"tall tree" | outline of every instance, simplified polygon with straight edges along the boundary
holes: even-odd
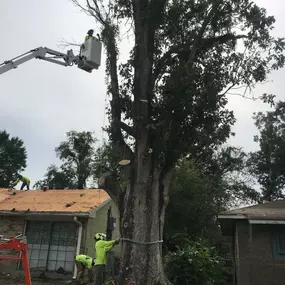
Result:
[[[12,137],[5,131],[0,131],[0,187],[6,188],[11,187],[13,183],[16,179],[17,174],[25,169],[26,165],[27,153],[23,141],[17,137]]]
[[[165,235],[171,242],[173,236],[180,234],[185,234],[193,239],[204,238],[214,243],[219,241],[221,235],[217,219],[217,215],[222,211],[240,202],[244,203],[250,200],[256,201],[257,193],[251,186],[244,172],[246,161],[246,154],[240,149],[233,147],[223,147],[211,157],[200,162],[187,159],[187,158],[182,159],[176,167],[169,188],[169,203],[166,210]]]
[[[265,113],[259,112],[254,116],[256,126],[260,134],[254,138],[259,145],[259,151],[252,152],[248,162],[253,174],[261,186],[262,194],[263,199],[271,201],[278,198],[284,198],[285,174],[285,102],[280,100],[276,105],[274,110]]]
[[[124,174],[129,183],[123,190],[109,171],[99,181],[118,206],[121,218],[120,225],[123,247],[123,256],[119,284],[124,284],[126,280],[134,281],[139,285],[146,284],[155,285],[168,283],[164,273],[161,255],[165,211],[168,200],[168,189],[172,173],[177,162],[182,157],[189,154],[195,158],[208,151],[212,151],[228,139],[234,119],[233,113],[226,109],[226,92],[233,88],[244,85],[251,88],[258,82],[263,82],[270,71],[284,65],[284,39],[276,39],[269,35],[275,20],[250,0],[235,1],[231,0],[205,0],[201,1],[187,0],[122,0],[117,0],[107,3],[100,0],[86,1],[86,5],[73,0],[74,3],[95,19],[100,26],[102,40],[106,50],[106,68],[108,80],[108,91],[111,96],[110,113],[110,138],[121,159],[127,159],[131,161],[125,168]],[[127,63],[118,67],[120,27],[126,22],[132,23],[131,30],[134,36],[134,45]],[[237,41],[244,51],[240,52],[237,48]],[[130,145],[127,138],[132,138],[134,143]]]
[[[61,143],[55,150],[57,156],[62,160],[63,164],[59,168],[52,164],[48,169],[43,180],[39,181],[34,185],[37,187],[41,187],[43,185],[49,185],[52,189],[75,188],[80,189],[84,189],[86,186],[87,179],[92,176],[94,166],[94,162],[96,157],[95,150],[95,144],[96,140],[91,132],[81,132],[71,131],[66,133],[67,139]]]
[[[81,132],[71,131],[67,133],[67,140],[61,143],[55,150],[57,155],[69,168],[74,169],[75,174],[77,181],[77,188],[82,189],[86,186],[86,182],[87,178],[91,175],[92,165],[94,157],[95,145],[96,140],[93,136],[91,132]]]
[[[50,190],[51,189],[63,189],[67,188],[69,189],[73,189],[77,188],[77,183],[74,170],[67,165],[60,165],[62,166],[58,167],[55,165],[50,165],[48,168],[43,180],[38,181],[34,184],[34,188],[36,188],[40,189],[44,186],[48,186]]]

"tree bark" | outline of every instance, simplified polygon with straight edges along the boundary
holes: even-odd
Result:
[[[166,195],[160,195],[163,193],[167,193],[169,182],[164,179],[167,176],[161,174],[156,168],[147,173],[140,178],[146,177],[146,179],[137,179],[129,185],[124,198],[124,207],[120,207],[120,227],[122,238],[122,264],[118,284],[122,285],[128,283],[125,281],[133,281],[137,285],[164,285],[169,283],[164,273],[162,258],[162,240],[165,209],[167,202]],[[148,172],[147,166],[144,170]]]

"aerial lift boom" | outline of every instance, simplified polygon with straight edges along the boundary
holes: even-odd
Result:
[[[11,70],[16,68],[20,65],[34,58],[43,60],[64,66],[68,66],[77,65],[81,69],[91,73],[93,69],[98,69],[101,64],[101,54],[102,44],[99,40],[95,38],[91,38],[84,42],[80,49],[80,55],[75,56],[72,50],[68,50],[66,54],[61,52],[56,51],[45,47],[41,47],[31,50],[28,52],[14,58],[10,60],[0,63],[0,75]]]

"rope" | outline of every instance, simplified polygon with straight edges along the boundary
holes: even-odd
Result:
[[[130,239],[126,238],[122,238],[119,240],[131,242],[136,244],[145,245],[151,245],[161,243],[163,243],[163,240],[159,240],[150,242],[143,242],[137,241]]]

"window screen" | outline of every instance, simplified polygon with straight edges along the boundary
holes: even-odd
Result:
[[[56,271],[61,268],[66,272],[72,272],[74,264],[74,257],[75,253],[77,226],[73,223],[53,222],[49,222],[27,221],[26,234],[29,247],[29,258],[30,268],[41,269],[48,271]]]

